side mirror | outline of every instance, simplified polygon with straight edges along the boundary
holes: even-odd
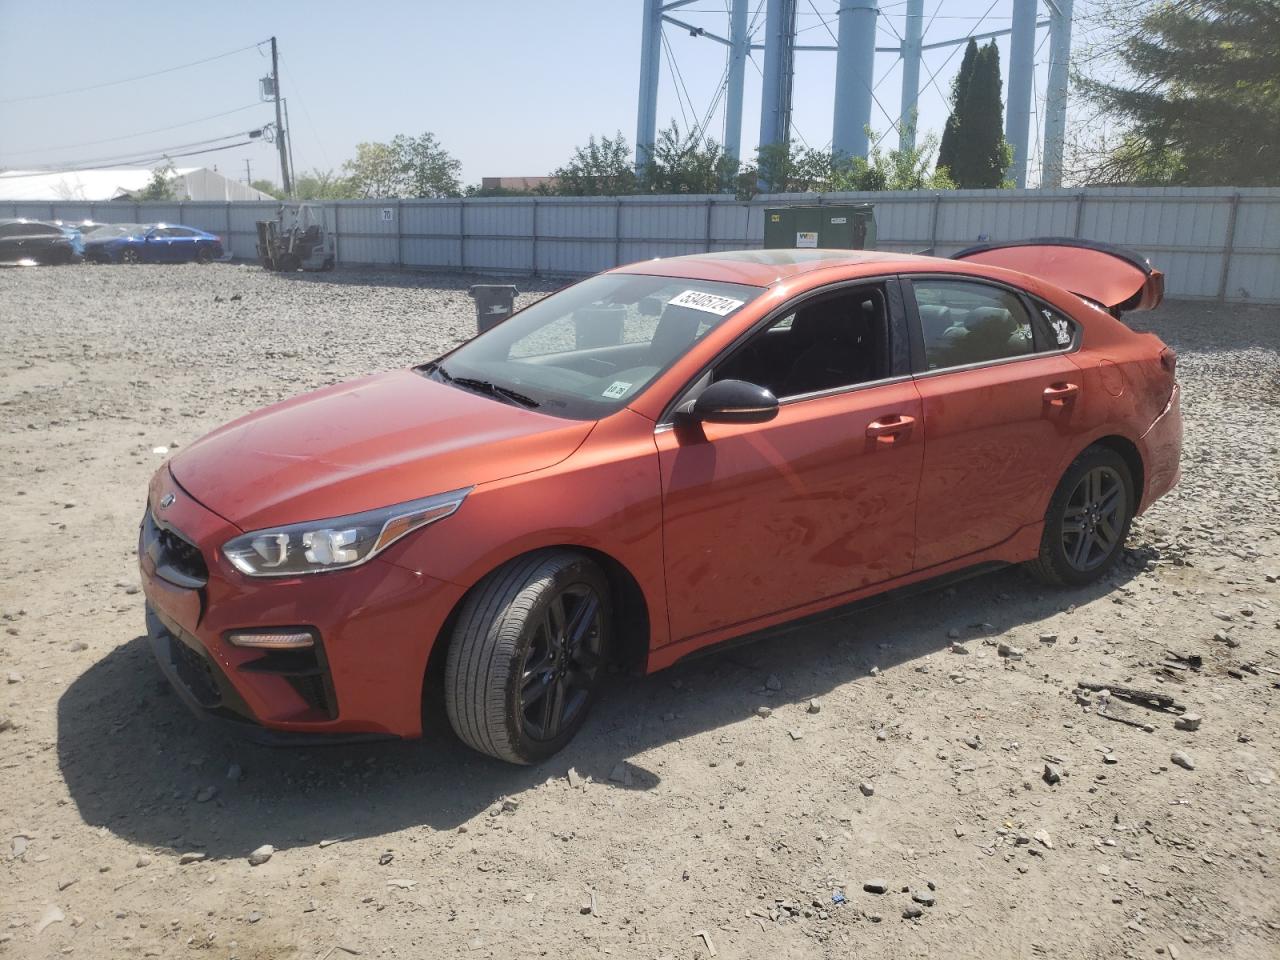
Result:
[[[687,415],[692,420],[707,422],[732,423],[757,423],[769,421],[777,416],[779,404],[775,395],[768,389],[754,384],[738,380],[723,380],[710,385],[697,397]]]

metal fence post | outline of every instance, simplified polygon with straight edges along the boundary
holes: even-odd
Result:
[[[539,206],[537,197],[532,197],[530,201],[531,203],[531,273],[533,277],[538,277],[538,212]]]
[[[404,266],[403,245],[403,199],[397,198],[396,218],[396,260],[398,268],[403,270]]]
[[[340,247],[340,217],[341,203],[334,203],[334,253],[335,265],[341,262]]]
[[[712,230],[713,200],[709,197],[706,202],[705,221],[705,252],[711,252],[712,246]]]
[[[620,197],[615,200],[614,248],[613,266],[619,266],[621,259],[621,217],[623,201]]]
[[[1076,195],[1076,202],[1075,219],[1072,237],[1078,239],[1082,236],[1081,235],[1084,208],[1086,200],[1085,192],[1081,192]]]
[[[465,250],[466,237],[465,208],[465,201],[460,199],[458,202],[458,230],[459,252],[459,270],[465,272],[466,267]]]
[[[1220,303],[1225,302],[1231,265],[1234,253],[1236,228],[1241,197],[1238,192],[1232,195],[1229,209],[1222,265],[1218,288],[1218,299]]]
[[[234,258],[234,244],[232,230],[231,201],[226,201],[224,205],[224,212],[225,228],[224,235],[226,239],[226,245],[224,253]],[[255,237],[255,250],[256,248],[256,235]]]
[[[936,249],[938,241],[937,237],[940,215],[940,208],[943,196],[939,193],[934,196],[931,213],[930,242],[930,249],[935,256],[938,254]]]

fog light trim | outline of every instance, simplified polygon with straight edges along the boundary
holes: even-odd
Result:
[[[271,650],[294,650],[309,649],[315,647],[315,638],[311,630],[303,628],[278,628],[272,629],[231,631],[226,636],[227,642],[238,647]]]

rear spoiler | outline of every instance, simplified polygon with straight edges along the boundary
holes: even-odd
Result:
[[[1049,237],[996,243],[983,243],[966,248],[953,255],[952,259],[971,261],[1007,268],[1039,278],[1102,306],[1117,316],[1126,311],[1154,309],[1163,300],[1164,276],[1144,255],[1107,243],[1082,239]]]

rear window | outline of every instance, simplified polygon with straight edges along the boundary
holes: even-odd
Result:
[[[574,419],[598,419],[625,406],[705,335],[763,292],[763,288],[739,284],[646,275],[602,274],[548,296],[454,351],[435,365],[422,368],[426,374],[464,389],[482,389],[473,383],[469,388],[456,383],[461,377],[516,392],[538,411]]]
[[[945,280],[914,280],[913,284],[924,340],[926,368],[930,370],[972,365],[1023,356],[1036,352],[1031,318],[1019,297],[1005,289],[978,282]]]

